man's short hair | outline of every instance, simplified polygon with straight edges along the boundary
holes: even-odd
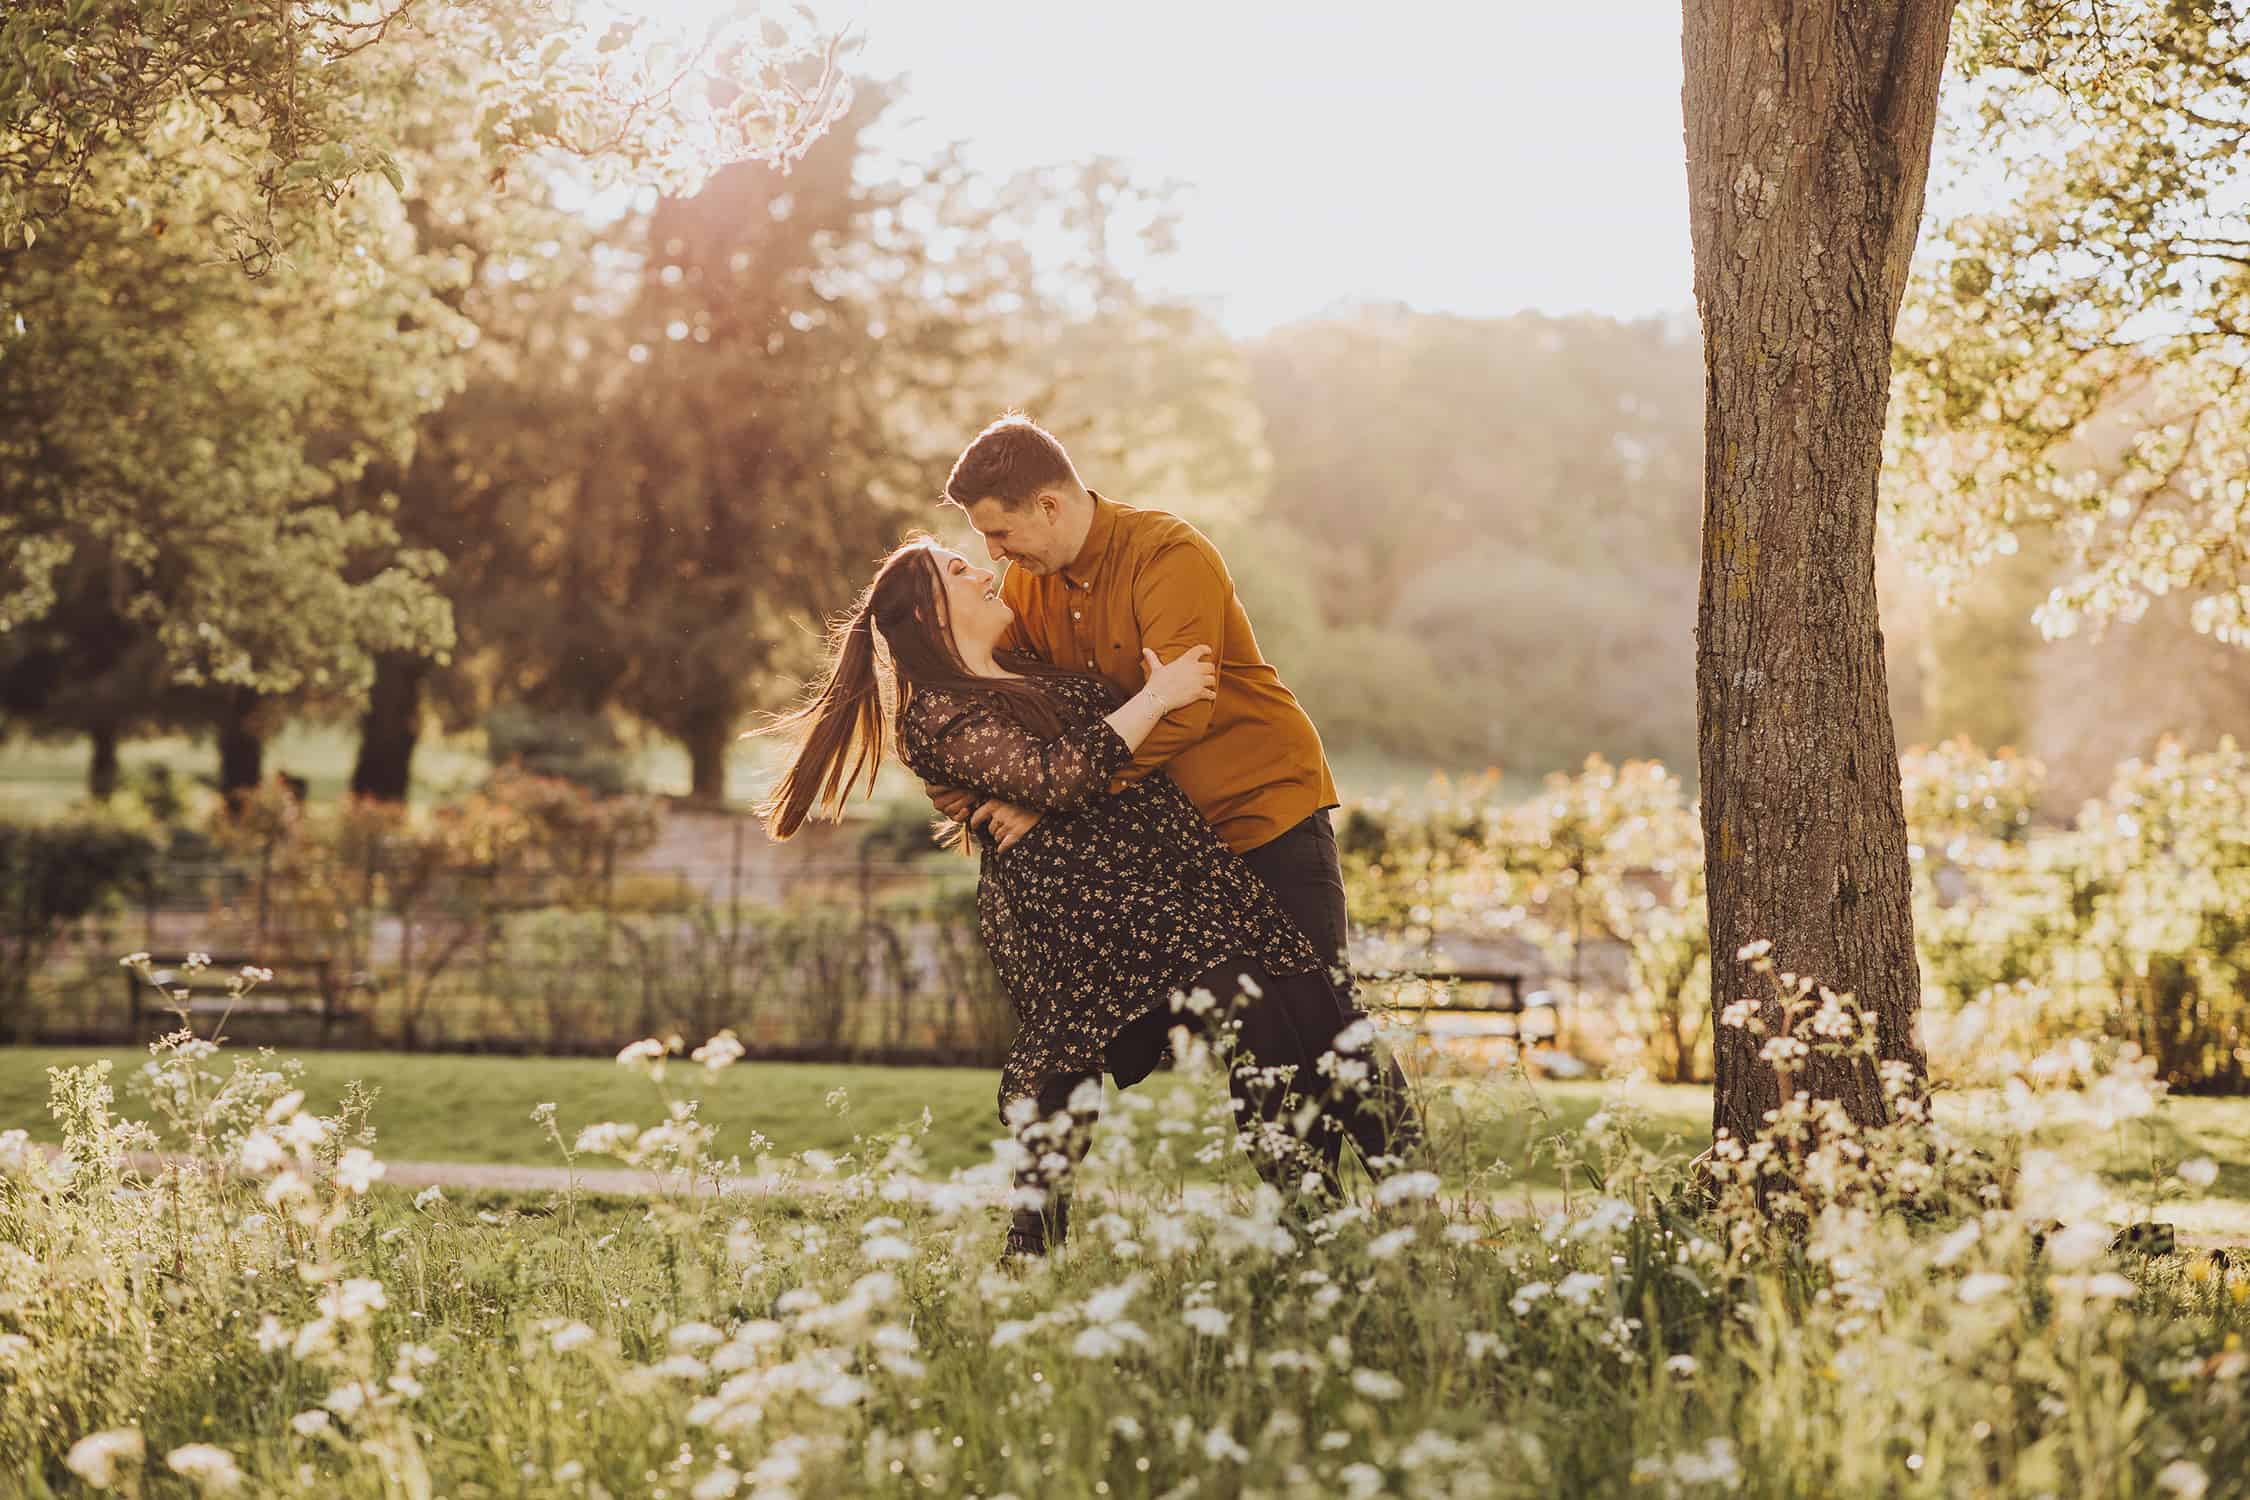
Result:
[[[945,485],[945,500],[965,510],[985,499],[997,499],[1007,511],[1021,511],[1042,490],[1080,485],[1074,466],[1061,442],[1021,412],[1009,412],[986,427],[965,449],[955,463]]]

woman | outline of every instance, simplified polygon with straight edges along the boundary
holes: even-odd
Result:
[[[1339,1010],[1324,964],[1252,871],[1221,842],[1170,778],[1158,772],[1111,791],[1112,779],[1165,714],[1214,696],[1215,670],[1202,646],[1167,664],[1147,654],[1148,685],[1125,702],[1108,682],[997,649],[1013,615],[997,594],[995,575],[925,537],[895,549],[836,634],[830,671],[814,699],[767,729],[803,737],[762,812],[772,836],[786,840],[813,811],[834,818],[863,776],[871,785],[887,739],[875,638],[889,651],[899,755],[922,778],[1043,812],[1043,818],[1009,848],[980,828],[979,928],[1020,1022],[1001,1075],[1001,1112],[1028,1148],[1005,1254],[1042,1254],[1067,1231],[1066,1178],[1089,1144],[1104,1069],[1128,1087],[1163,1059],[1177,996],[1203,991],[1232,1006],[1244,1058],[1230,1072],[1241,1118],[1265,1125],[1254,1159],[1267,1179],[1294,1193],[1310,1170],[1331,1187],[1345,1136],[1380,1170],[1408,1145],[1415,1128],[1402,1100],[1380,1100],[1321,1076],[1315,1061],[1340,1044],[1319,1023]],[[1319,1106],[1304,1139],[1283,1126],[1293,1093]]]

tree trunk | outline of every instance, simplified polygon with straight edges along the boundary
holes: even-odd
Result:
[[[411,762],[419,735],[423,686],[431,666],[427,657],[386,652],[378,657],[367,710],[361,721],[361,737],[350,782],[351,794],[387,803],[403,803],[407,800],[411,777]]]
[[[91,732],[92,749],[88,785],[89,795],[95,802],[108,803],[117,789],[120,777],[120,737],[114,726],[96,726]]]
[[[1773,984],[1736,957],[1743,945],[1770,939],[1774,966],[1853,994],[1874,1017],[1880,1058],[1906,1065],[1917,1089],[1923,1076],[1906,832],[1874,584],[1873,545],[1892,338],[1920,216],[1953,0],[1686,0],[1683,31],[1685,119],[1696,293],[1706,344],[1706,473],[1697,666],[1701,811],[1706,838],[1714,1016],[1737,998],[1758,1001],[1771,1031],[1783,1029]],[[1747,1030],[1714,1026],[1714,1130],[1747,1142],[1780,1101],[1778,1077]],[[1815,1057],[1792,1073],[1792,1089],[1841,1102],[1855,1122],[1876,1123],[1891,1117],[1874,1068]]]
[[[263,737],[253,718],[259,699],[253,691],[237,688],[225,695],[217,714],[217,737],[220,760],[219,787],[222,797],[231,803],[244,794],[255,790],[263,779]]]
[[[691,783],[690,800],[700,805],[720,808],[725,803],[727,755],[734,736],[730,723],[718,722],[692,725],[682,738],[691,760]]]

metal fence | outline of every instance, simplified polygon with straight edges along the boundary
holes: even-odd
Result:
[[[625,867],[606,861],[582,871],[386,865],[373,859],[354,865],[263,867],[248,861],[166,862],[133,905],[85,924],[50,955],[16,1035],[31,1040],[122,1041],[163,1022],[162,995],[136,994],[118,956],[137,949],[170,961],[195,951],[246,959],[276,970],[266,1005],[236,1007],[226,1029],[238,1040],[460,1050],[611,1053],[632,1038],[676,1032],[691,1043],[729,1026],[759,1055],[989,1063],[1004,1049],[1012,1019],[976,934],[972,870],[965,863],[805,860],[775,869],[732,861]],[[329,995],[312,994],[311,974],[325,975]]]

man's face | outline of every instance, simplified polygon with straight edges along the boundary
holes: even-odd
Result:
[[[1035,576],[1049,576],[1065,569],[1074,558],[1065,551],[1059,524],[1061,509],[1058,498],[1042,491],[1019,509],[1010,510],[1001,500],[987,497],[965,508],[969,522],[985,541],[989,556],[996,562],[1007,562],[1022,567]]]

